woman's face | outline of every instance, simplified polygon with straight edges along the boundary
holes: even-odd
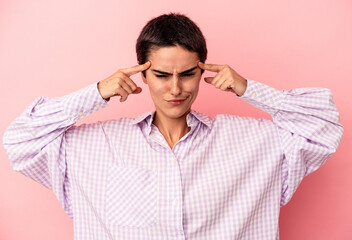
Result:
[[[174,119],[185,118],[190,111],[191,107],[197,96],[201,77],[201,70],[198,66],[199,59],[196,52],[191,52],[178,45],[174,47],[164,47],[151,51],[149,59],[151,66],[146,72],[146,77],[142,76],[144,82],[148,85],[152,99],[156,108],[157,116],[161,117],[164,119]]]

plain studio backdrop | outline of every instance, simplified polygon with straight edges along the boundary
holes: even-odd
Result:
[[[137,64],[135,49],[136,40],[142,28],[148,20],[164,13],[177,12],[185,14],[198,24],[206,38],[208,49],[208,63],[227,64],[243,76],[269,85],[279,90],[306,87],[325,87],[331,89],[345,129],[343,139],[339,149],[320,169],[305,178],[290,202],[280,210],[280,237],[284,240],[310,239],[329,240],[352,240],[352,174],[351,135],[350,128],[352,124],[351,108],[352,44],[352,0],[306,0],[284,1],[280,0],[218,1],[211,0],[193,1],[117,1],[113,0],[103,1],[72,0],[52,1],[0,0],[0,55],[1,107],[0,130],[1,138],[8,124],[24,111],[27,106],[39,96],[56,97],[64,95],[104,79],[123,67],[129,67]],[[48,240],[73,239],[73,221],[64,213],[52,191],[11,169],[4,147],[0,147],[0,240],[21,240],[25,239]],[[194,109],[212,116],[222,113],[271,119],[269,115],[237,98],[234,94],[224,92],[205,83],[202,78],[199,95],[193,106]],[[154,108],[148,89],[138,73],[131,78],[144,90],[141,94],[130,96],[127,102],[121,103],[117,97],[111,100],[108,107],[81,120],[77,124],[123,117],[134,117]],[[214,76],[209,71],[202,76]]]

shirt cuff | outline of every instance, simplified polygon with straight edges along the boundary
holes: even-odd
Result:
[[[84,88],[62,97],[63,102],[63,106],[65,113],[76,121],[99,110],[108,106],[107,100],[103,99],[99,92],[97,86],[97,82]]]
[[[242,96],[238,97],[242,99],[255,107],[260,109],[268,113],[273,116],[278,112],[282,101],[285,96],[282,91],[280,91],[262,83],[257,82],[253,80],[247,79],[247,86],[246,90]]]

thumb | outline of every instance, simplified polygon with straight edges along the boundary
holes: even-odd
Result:
[[[135,94],[138,94],[142,92],[142,88],[139,87],[138,86],[134,92],[131,93]]]
[[[205,82],[206,82],[210,84],[211,84],[211,83],[214,78],[215,77],[206,77],[204,78]]]

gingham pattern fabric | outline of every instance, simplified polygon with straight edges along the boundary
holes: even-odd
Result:
[[[74,221],[74,239],[87,240],[119,239],[128,240],[183,240],[266,240],[279,239],[278,223],[280,207],[287,203],[304,177],[320,167],[336,150],[342,137],[343,129],[330,90],[322,88],[305,88],[280,91],[253,80],[248,80],[247,92],[239,98],[270,114],[274,120],[241,117],[222,113],[213,118],[193,110],[187,115],[187,123],[192,129],[171,149],[157,128],[152,122],[155,112],[151,111],[141,115],[135,119],[125,118],[75,126],[77,120],[108,105],[98,92],[96,83],[60,98],[39,97],[9,126],[4,135],[4,145],[13,168],[53,190],[63,208]]]

